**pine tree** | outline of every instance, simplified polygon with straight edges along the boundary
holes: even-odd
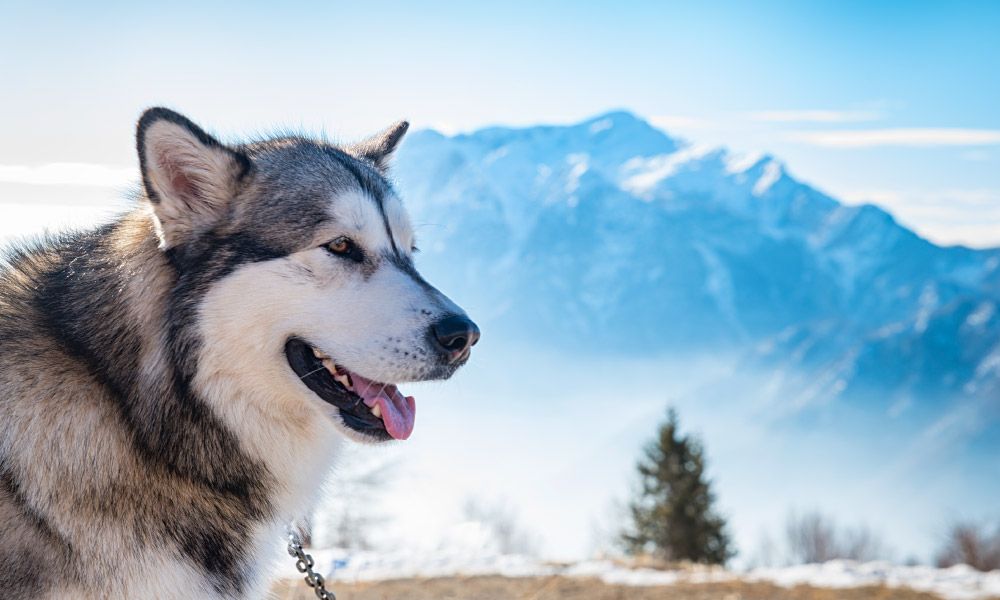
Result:
[[[724,519],[714,511],[715,497],[704,475],[705,464],[702,445],[695,437],[679,435],[677,413],[671,408],[665,423],[660,426],[657,438],[644,449],[643,457],[637,464],[641,486],[639,496],[628,505],[632,523],[621,535],[624,548],[630,554],[651,554],[668,561],[686,560],[701,563],[724,564],[733,554]]]

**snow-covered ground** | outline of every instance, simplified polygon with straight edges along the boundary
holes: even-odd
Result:
[[[610,560],[596,560],[571,563],[551,563],[523,556],[468,552],[460,549],[435,551],[401,550],[390,552],[361,552],[336,549],[312,551],[321,573],[334,581],[351,582],[405,578],[486,575],[502,575],[508,577],[561,576],[597,578],[606,583],[636,586],[665,586],[681,583],[707,583],[737,580],[766,582],[788,587],[804,584],[824,588],[843,588],[884,585],[890,587],[905,587],[936,594],[949,600],[970,600],[1000,597],[1000,571],[984,573],[963,565],[942,569],[925,566],[901,566],[883,562],[859,563],[853,561],[839,560],[818,564],[762,568],[745,571],[733,571],[720,568],[694,567],[681,570],[659,570],[644,568],[630,568]],[[290,578],[298,576],[290,559],[284,559],[280,575]]]

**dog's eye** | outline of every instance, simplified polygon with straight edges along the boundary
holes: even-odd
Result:
[[[332,254],[359,262],[363,261],[363,256],[359,247],[350,239],[346,237],[339,237],[325,245],[324,248]]]

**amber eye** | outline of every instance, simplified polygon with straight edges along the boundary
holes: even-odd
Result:
[[[348,238],[342,237],[329,243],[328,248],[336,254],[345,254],[349,252],[354,244]]]
[[[353,241],[346,237],[340,237],[326,244],[325,248],[332,254],[359,262],[363,259],[361,251]]]

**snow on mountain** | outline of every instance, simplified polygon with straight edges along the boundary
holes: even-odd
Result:
[[[887,412],[906,405],[916,395],[936,398],[985,397],[992,411],[1000,404],[997,341],[1000,337],[1000,251],[936,246],[897,223],[890,214],[873,205],[847,206],[791,176],[781,161],[769,156],[741,156],[676,140],[628,112],[616,111],[574,125],[519,128],[494,127],[449,138],[431,130],[414,133],[401,150],[395,174],[415,217],[418,234],[433,227],[433,246],[424,248],[421,264],[438,282],[484,308],[484,325],[514,339],[541,340],[578,351],[637,353],[734,351],[744,353],[746,365],[797,375],[775,386],[776,393],[802,396],[805,382],[824,382],[809,403],[860,394],[877,395]]]

